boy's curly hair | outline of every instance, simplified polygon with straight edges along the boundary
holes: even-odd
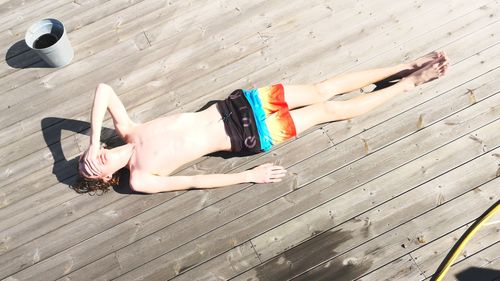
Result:
[[[76,183],[71,188],[78,193],[88,193],[91,195],[101,195],[109,191],[111,186],[117,186],[119,183],[119,175],[118,171],[113,174],[111,179],[107,183],[101,179],[92,179],[86,178],[82,176],[77,172]]]

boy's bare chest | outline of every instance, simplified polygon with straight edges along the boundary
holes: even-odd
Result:
[[[181,166],[198,158],[214,150],[214,142],[213,138],[214,130],[199,120],[197,121],[191,116],[177,116],[162,118],[139,126],[131,139],[135,149],[134,153],[129,164],[131,170],[135,168],[155,174],[164,175],[169,175]]]

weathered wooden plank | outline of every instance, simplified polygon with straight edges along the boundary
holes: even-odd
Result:
[[[470,278],[473,278],[478,281],[498,281],[500,278],[500,243],[491,246],[484,250],[468,258],[462,262],[451,267],[449,273],[443,280],[446,281],[458,281]]]
[[[439,239],[420,248],[411,253],[411,255],[424,275],[429,277],[436,271],[438,266],[444,259],[453,246],[467,229],[472,225],[468,224],[447,234]],[[500,220],[500,214],[497,214],[490,219],[490,223],[483,225],[470,241],[469,241],[464,249],[454,262],[458,263],[484,249],[499,241],[498,233],[500,232],[500,225],[497,223],[491,223]],[[489,207],[485,206],[481,208],[485,210]]]
[[[494,1],[488,3],[469,13],[463,15],[433,30],[427,30],[417,37],[421,40],[409,40],[405,41],[397,48],[391,49],[390,52],[394,52],[397,56],[400,56],[407,60],[414,58],[429,52],[429,51],[443,49],[450,54],[450,58],[457,58],[450,61],[452,66],[463,59],[457,57],[461,51],[467,50],[465,42],[470,42],[470,40],[477,44],[481,44],[484,49],[499,42],[494,40],[489,42],[480,42],[476,36],[481,36],[488,35],[496,38],[494,25],[498,23],[498,1]],[[380,64],[378,61],[378,56],[373,56],[373,58],[361,61],[356,67],[370,68],[375,67]],[[478,20],[481,18],[486,19],[487,25],[477,27],[470,30],[466,27],[474,24],[469,20],[461,21],[469,17]],[[460,43],[461,49],[457,48],[448,49],[448,45]],[[433,42],[432,47],[425,42]]]
[[[0,16],[4,16],[5,13],[8,13],[17,8],[19,8],[20,5],[28,5],[39,0],[26,0],[21,3],[18,2],[20,1],[10,0],[1,0],[0,3]]]
[[[231,247],[233,243],[251,238],[251,235],[257,234],[274,225],[282,223],[284,218],[288,215],[293,217],[295,213],[310,209],[331,196],[319,197],[318,192],[313,192],[307,188],[301,192],[296,191],[289,196],[283,197],[276,201],[263,207],[251,217],[245,216],[216,231],[194,241],[188,245],[187,249],[178,249],[165,255],[144,267],[144,270],[137,270],[137,275],[133,272],[128,275],[124,276],[124,279],[137,277],[146,274],[159,274],[157,276],[162,276],[166,274],[171,274],[171,262],[193,265],[191,264],[200,259],[200,248],[206,253],[224,251],[225,247]],[[264,260],[270,256],[265,254],[266,248],[272,248],[274,245],[264,241],[273,240],[278,247],[283,247],[288,244],[284,236],[294,239],[300,232],[299,227],[304,229],[306,237],[310,237],[309,228],[310,225],[306,223],[300,224],[291,221],[282,227],[295,227],[296,229],[288,231],[284,228],[278,227],[254,239],[254,244]],[[244,198],[259,198],[266,197],[270,199],[267,194],[256,196],[245,196],[239,200],[233,197],[229,206],[223,206],[227,215],[232,215],[240,209],[247,211],[253,208],[253,202],[244,202]],[[148,246],[145,242],[128,250],[131,252],[135,252],[131,249],[143,249],[150,253],[155,250],[148,247],[166,249],[166,244],[159,247],[156,242],[150,241]],[[280,191],[285,194],[297,189],[298,187],[295,183],[296,177],[287,180],[282,184],[278,184],[285,191]],[[427,168],[425,176],[431,176],[439,171],[440,169],[432,166]],[[344,185],[356,185],[358,176],[354,178],[348,167],[345,169],[350,175],[352,183],[345,182]],[[417,172],[413,179],[418,182],[424,180],[418,168]],[[468,159],[462,159],[455,163],[446,163],[441,169],[456,165]],[[428,161],[435,163],[435,158],[447,158],[443,155],[432,157],[427,157]],[[323,185],[314,185],[324,193],[327,186]],[[360,190],[356,198],[362,198],[366,192]],[[406,168],[408,170],[414,170],[414,165],[420,166],[423,164],[414,164]],[[463,137],[464,141],[473,144],[474,142],[467,137]],[[446,155],[454,155],[454,150],[448,149]],[[375,157],[384,163],[384,158],[375,154]],[[494,135],[490,135],[487,139],[494,142]],[[373,198],[368,198],[370,207],[374,201]],[[399,176],[393,176],[393,181],[399,181]],[[269,214],[274,214],[276,211],[275,218],[270,218]],[[216,221],[223,221],[222,217],[218,216]],[[196,222],[195,217],[191,217],[191,223]],[[494,171],[488,171],[494,175],[496,171],[496,166]],[[283,233],[293,233],[293,235],[283,235]],[[299,205],[302,200],[308,203]],[[390,198],[391,194],[382,192]],[[311,220],[310,218],[302,220],[305,222]],[[166,228],[164,233],[171,233]],[[460,147],[464,144],[459,144],[454,147]],[[216,239],[217,243],[212,243],[213,239]],[[477,151],[474,153],[482,153],[482,150]],[[272,190],[274,196],[275,186]],[[474,157],[472,154],[467,157]],[[337,185],[338,188],[343,185]],[[289,246],[294,243],[288,243]],[[482,148],[480,145],[476,147]],[[240,192],[239,195],[244,196]],[[311,213],[315,213],[314,209]],[[329,219],[326,223],[330,223]],[[479,138],[484,140],[484,137]],[[386,168],[391,168],[387,165]]]
[[[472,280],[477,281],[497,281],[500,277],[500,242],[498,242],[469,257],[459,263],[453,264],[443,280],[448,281]],[[431,277],[429,277],[424,280],[429,281]]]
[[[392,49],[394,37],[391,37],[391,41],[387,42],[381,39],[384,35],[379,35],[377,39],[371,38],[371,32],[362,26],[357,26],[355,34],[335,38],[336,40],[328,42],[325,37],[325,33],[331,36],[331,30],[325,30],[320,27],[314,30],[314,35],[319,39],[305,49],[309,52],[294,52],[293,55],[287,54],[286,59],[283,59],[279,65],[274,65],[274,69],[280,74],[279,79],[289,83],[304,83],[304,81],[312,81],[330,76],[340,70],[345,70],[345,68],[350,68],[364,57],[373,58],[372,52],[377,53],[383,50],[390,50],[394,53],[390,59],[382,60],[383,65],[393,61],[399,63],[400,59],[396,55],[400,53],[399,48]],[[420,20],[412,17],[406,22],[408,16],[397,13],[402,16],[401,20],[405,17],[405,24],[393,30],[391,24],[387,22],[381,23],[372,21],[372,25],[378,25],[380,28],[389,29],[391,34],[403,39],[401,42],[406,41],[414,36],[417,29],[423,32],[427,32],[427,29],[422,29],[421,21],[423,17],[428,18],[431,22],[441,21],[438,17],[439,11],[442,7],[436,7],[435,13],[421,14]],[[252,76],[245,79],[251,81],[254,79],[265,82],[273,81],[273,77],[267,77],[259,71],[255,71]],[[323,68],[318,70],[318,65],[309,66],[303,62],[321,56]],[[289,77],[291,72],[294,74],[298,72],[301,74],[293,76],[293,80]],[[358,34],[359,30],[364,28],[365,32]],[[338,29],[349,28],[340,25]],[[402,26],[409,28],[406,30],[401,30]],[[341,46],[337,49],[331,46]],[[354,51],[357,56],[353,57]],[[308,72],[304,69],[309,67]],[[405,37],[409,35],[413,35],[410,37]],[[398,44],[397,40],[394,45]]]
[[[259,264],[260,262],[253,249],[253,247],[249,241],[241,245],[234,248],[223,254],[224,259],[212,260],[203,265],[204,269],[201,274],[198,272],[190,271],[189,268],[183,268],[181,264],[177,267],[187,272],[181,275],[186,277],[186,280],[227,280],[244,269],[250,266]],[[240,253],[242,247],[247,250],[243,252],[243,254]],[[161,280],[164,277],[158,276]]]
[[[75,54],[72,63],[92,54],[95,49],[95,45],[102,46],[114,42],[118,32],[113,24],[107,23],[105,21],[116,16],[115,22],[122,18],[120,15],[124,14],[123,9],[127,8],[131,10],[135,7],[135,14],[138,16],[147,10],[140,7],[141,0],[129,1],[119,1],[94,0],[74,5],[74,3],[69,4],[71,9],[67,11],[53,11],[51,16],[58,19],[63,22]],[[19,86],[34,80],[38,80],[54,71],[46,68],[37,69],[36,65],[41,63],[41,58],[33,52],[27,52],[27,47],[20,41],[24,39],[25,30],[33,23],[27,21],[25,24],[17,26],[7,31],[0,32],[0,40],[5,43],[4,50],[0,54],[6,59],[7,63],[0,66],[0,91],[1,95]],[[148,3],[153,9],[158,2]],[[85,33],[89,34],[93,32],[93,36],[84,36]],[[101,37],[102,39],[101,44],[96,44]],[[110,36],[103,38],[103,33]],[[128,29],[131,33],[134,29]],[[102,25],[95,23],[100,22]]]
[[[129,239],[133,239],[136,235],[141,236],[142,228],[148,225],[154,233],[154,227],[162,227],[158,222],[162,220],[166,214],[175,213],[182,215],[185,211],[190,210],[189,206],[200,204],[199,198],[193,199],[195,194],[190,194],[184,197],[185,209],[173,208],[165,204],[162,212],[150,212],[148,218],[144,217],[140,220],[133,218],[137,215],[173,197],[173,194],[164,194],[157,196],[123,197],[123,196],[107,194],[97,200],[88,196],[81,196],[80,200],[73,200],[75,214],[79,212],[77,204],[87,205],[94,210],[77,223],[71,222],[58,228],[54,228],[51,233],[33,240],[17,248],[11,249],[4,249],[0,265],[2,277],[3,278],[36,263],[43,267],[45,258],[55,255],[62,249],[70,248],[87,239],[102,240],[106,237],[97,235],[108,227],[118,225],[117,229],[131,229],[131,233],[122,233],[113,237],[117,243],[125,243]],[[46,268],[45,276],[52,279],[70,272],[66,265],[71,264],[71,270],[81,262],[78,257],[75,261],[73,255],[58,255],[70,260],[68,264],[65,260],[63,266],[55,268]],[[49,211],[43,217],[41,224],[62,221],[52,218],[50,213],[60,212],[59,208],[55,208],[53,212]],[[118,244],[110,243],[96,243],[96,247],[102,250],[111,250]],[[42,278],[40,271],[31,276],[27,275],[23,278]],[[123,199],[116,200],[114,205],[107,197],[118,197]],[[91,253],[87,253],[89,259],[97,258]],[[86,249],[77,247],[72,250],[80,251]],[[11,246],[4,243],[5,248]],[[30,226],[29,221],[25,225]],[[21,277],[24,273],[19,273]]]
[[[477,208],[478,204],[482,206],[491,204],[493,201],[492,197],[498,198],[500,190],[498,188],[498,178],[458,198],[457,202],[443,205],[444,208],[439,207],[420,217],[411,221],[407,224],[384,235],[376,238],[378,241],[362,246],[354,251],[356,256],[360,258],[362,252],[367,253],[367,259],[369,264],[370,256],[375,257],[373,264],[382,261],[388,256],[393,255],[399,252],[405,253],[407,250],[401,247],[398,242],[404,241],[406,233],[415,240],[419,240],[419,244],[426,243],[420,237],[429,241],[438,237],[448,230],[464,222],[480,215],[482,211]],[[319,273],[324,269],[319,269],[310,271],[306,274],[296,280],[308,280],[307,278]],[[353,253],[347,253],[339,257],[340,260],[352,257]],[[330,268],[322,273],[331,273],[335,272],[335,268]],[[398,238],[390,242],[390,236]],[[460,206],[461,212],[457,212],[457,206]],[[438,212],[439,209],[446,210],[445,212]],[[423,220],[430,220],[430,223],[423,222]],[[349,268],[351,264],[347,264],[345,267]],[[415,248],[415,244],[408,247]],[[377,247],[382,246],[382,248]]]
[[[33,20],[40,17],[40,14],[49,14],[51,10],[63,9],[67,9],[71,7],[75,7],[78,5],[74,1],[66,0],[59,1],[53,1],[49,2],[45,1],[30,1],[24,5],[18,1],[16,1],[15,9],[9,9],[8,13],[0,18],[0,30],[7,30],[12,27],[18,25],[22,25],[26,22]]]
[[[500,191],[496,188],[500,179],[497,178],[470,191],[449,202],[422,214],[418,204],[413,204],[415,215],[423,214],[409,221],[403,220],[403,224],[392,228],[373,239],[370,233],[378,227],[384,228],[383,222],[379,225],[372,220],[368,225],[357,217],[328,232],[284,253],[280,256],[294,265],[291,269],[284,263],[280,267],[275,260],[251,271],[251,275],[241,275],[236,280],[241,280],[252,275],[260,276],[259,280],[277,280],[272,278],[294,270],[293,275],[285,275],[289,278],[296,276],[295,280],[328,280],[333,277],[337,280],[349,280],[354,279],[386,263],[390,257],[406,255],[411,251],[441,236],[451,229],[469,222],[481,214],[476,206],[489,205],[492,201],[491,197],[498,196]],[[316,256],[330,256],[320,264],[306,259]],[[392,216],[395,220],[400,215],[411,215],[412,212],[399,212],[396,207]],[[457,212],[457,206],[461,206],[462,212]],[[374,210],[365,215],[369,215],[378,211]],[[301,273],[308,268],[312,266],[311,270]],[[370,229],[368,235],[365,234],[368,228]],[[302,263],[293,264],[296,260]],[[299,256],[300,249],[303,257]],[[370,243],[363,243],[369,239]]]
[[[72,43],[75,52],[75,56],[71,64],[75,64],[104,50],[111,48],[121,42],[129,40],[134,41],[138,48],[142,50],[148,47],[147,39],[143,31],[148,28],[153,28],[166,22],[173,20],[180,15],[186,16],[190,13],[196,12],[196,6],[193,8],[190,2],[182,1],[174,2],[172,1],[144,1],[137,2],[115,13],[92,22],[95,11],[90,11],[88,15],[84,14],[68,21],[69,28],[75,28],[68,36]],[[33,69],[18,71],[8,68],[4,72],[0,69],[2,86],[0,86],[0,92],[5,93],[34,80],[45,80],[47,75],[51,75],[54,69]],[[22,55],[21,60],[29,60],[34,62],[39,60],[36,56],[32,58],[23,56]],[[101,15],[103,12],[100,7],[96,7]],[[202,5],[203,1],[196,1],[197,5]],[[122,5],[128,4],[123,1],[118,1]],[[23,61],[23,64],[30,63]]]
[[[2,53],[1,54],[4,59],[9,59],[23,51],[20,48],[19,52],[7,53],[7,51],[12,44],[19,40],[23,40],[26,32],[30,25],[40,19],[49,17],[58,19],[64,24],[67,34],[71,33],[74,29],[73,20],[89,11],[93,11],[93,17],[97,17],[101,16],[101,12],[103,14],[107,13],[108,7],[120,5],[116,1],[104,0],[85,0],[77,3],[73,1],[74,2],[61,3],[57,8],[52,10],[48,13],[44,13],[36,14],[33,18],[24,20],[23,22],[12,26],[5,30],[0,31],[0,36]],[[3,72],[8,66],[3,64],[0,69],[0,76],[3,76]],[[123,1],[121,5],[132,5],[134,2]],[[97,11],[93,10],[98,6],[102,7],[102,11]],[[109,12],[112,13],[116,11],[114,9]]]
[[[438,239],[433,241],[422,247],[417,249],[408,255],[382,267],[364,276],[359,280],[381,280],[383,275],[390,280],[421,280],[433,274],[446,255],[464,232],[472,225],[467,224],[453,231]],[[463,252],[457,259],[455,263],[459,262],[498,242],[498,233],[500,229],[495,223],[490,223],[484,225],[474,236],[472,240],[467,244],[466,248]],[[491,222],[497,221],[496,217],[500,218],[500,214],[491,218]],[[395,277],[399,274],[410,274],[412,277],[406,276]]]
[[[69,2],[60,6],[56,9],[50,12],[50,17],[56,18],[62,22],[63,22],[67,33],[69,34],[87,25],[113,14],[118,13],[123,9],[140,3],[142,0],[119,1],[113,0],[85,0],[77,3],[75,2]],[[10,38],[6,37],[7,33],[1,33],[0,37],[2,40],[2,47],[7,47],[12,44],[12,40],[23,40],[27,28],[35,21],[42,18],[38,14],[37,18],[25,21],[21,24],[17,24],[8,29]],[[60,9],[67,6],[69,8]],[[138,8],[136,12],[140,12]],[[8,43],[4,41],[11,41]],[[151,6],[154,3],[150,3]]]
[[[188,267],[183,267],[184,265],[178,263],[177,268],[183,269],[179,271],[175,270],[176,275],[180,273],[184,280],[228,280],[246,268],[253,265],[254,266],[260,263],[260,261],[254,251],[253,246],[249,241],[241,245],[229,250],[222,255],[224,259],[211,260],[204,264],[201,272],[197,271],[193,271]],[[240,247],[248,248],[248,254],[240,254]],[[160,276],[156,276],[157,279],[163,279],[166,277]],[[139,279],[144,278],[148,278],[147,274],[143,277],[139,277]],[[174,281],[179,278],[173,278]],[[171,277],[166,274],[167,278]]]
[[[448,21],[439,20],[440,13],[427,15],[421,15],[417,18],[403,25],[399,24],[395,29],[391,24],[384,28],[387,36],[391,36],[392,41],[384,43],[379,37],[377,40],[361,37],[353,45],[348,42],[339,41],[341,48],[334,52],[330,49],[317,51],[325,55],[316,67],[308,71],[303,71],[302,75],[291,78],[291,82],[299,82],[326,78],[340,70],[344,72],[359,69],[367,69],[395,63],[421,56],[432,50],[443,49],[448,52],[448,45],[458,39],[463,40],[462,36],[467,35],[471,41],[476,36],[485,36],[481,28],[473,34],[458,32],[460,19],[469,14],[464,6],[449,7],[449,9],[463,14],[453,21],[446,17]],[[498,18],[498,2],[491,2],[475,10],[484,17],[488,17],[493,14],[495,24]],[[304,64],[300,57],[288,57],[283,67],[290,73],[294,73],[303,69]],[[459,60],[453,58],[461,52],[451,49],[450,57],[452,65]],[[474,42],[482,45],[484,50],[499,41],[493,40],[485,44],[479,41]],[[430,30],[427,26],[427,19],[438,24],[439,28]],[[397,41],[392,35],[396,35],[402,41]],[[460,51],[466,51],[464,43]],[[419,36],[406,37],[410,34]],[[378,53],[382,51],[383,57]],[[448,24],[453,27],[450,30]]]
[[[402,257],[390,262],[390,263],[356,280],[363,281],[380,281],[378,280],[393,281],[401,280],[410,281],[419,281],[423,279],[423,275],[421,274],[418,268],[412,259],[411,255],[406,255]]]
[[[460,196],[449,203],[440,206],[434,209],[430,208],[428,212],[410,221],[402,220],[404,223],[394,228],[390,227],[385,231],[380,232],[389,220],[381,220],[380,224],[372,220],[368,223],[358,217],[352,219],[347,222],[285,252],[280,257],[267,262],[234,279],[236,280],[247,280],[251,278],[262,280],[281,280],[285,279],[310,280],[352,280],[386,263],[390,257],[406,255],[412,249],[418,248],[418,237],[423,237],[428,241],[440,236],[448,227],[470,221],[480,213],[473,204],[487,204],[492,201],[489,197],[498,195],[500,191],[495,189],[493,180],[481,186],[479,192],[472,191]],[[460,203],[464,204],[463,210],[472,213],[462,214],[456,212],[456,205]],[[411,213],[392,210],[393,216],[397,221],[399,215],[411,215]],[[412,241],[406,248],[400,247],[408,238]],[[416,205],[415,215],[424,213]],[[173,280],[186,280],[182,274]],[[373,232],[378,232],[380,236],[372,237]],[[374,210],[366,214],[372,215],[378,211]],[[195,272],[203,275],[202,270]],[[370,243],[363,243],[369,239]],[[203,269],[210,271],[207,267]],[[323,261],[318,264],[319,260]]]
[[[67,201],[55,208],[43,213],[43,216],[39,216],[29,219],[21,224],[17,224],[11,228],[4,230],[0,233],[1,241],[1,251],[2,255],[7,252],[20,246],[27,242],[32,241],[36,238],[72,221],[79,217],[84,216],[113,202],[125,198],[117,193],[109,193],[97,200],[92,196],[78,196],[79,200]]]

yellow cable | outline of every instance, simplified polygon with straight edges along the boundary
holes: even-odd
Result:
[[[468,242],[481,226],[493,216],[500,208],[500,200],[494,204],[484,213],[478,218],[475,222],[462,236],[457,242],[440,265],[431,279],[431,281],[440,281],[443,279],[450,267]]]

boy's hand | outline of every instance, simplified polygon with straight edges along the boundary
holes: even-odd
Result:
[[[249,173],[249,182],[262,183],[266,183],[279,182],[283,179],[280,179],[285,176],[287,171],[283,167],[275,165],[271,163],[267,163],[256,167],[248,171]]]
[[[87,169],[95,175],[98,176],[100,175],[100,171],[101,165],[99,161],[98,160],[98,156],[101,149],[99,145],[95,144],[93,144],[89,146],[89,148],[82,154],[84,166],[88,168]]]

